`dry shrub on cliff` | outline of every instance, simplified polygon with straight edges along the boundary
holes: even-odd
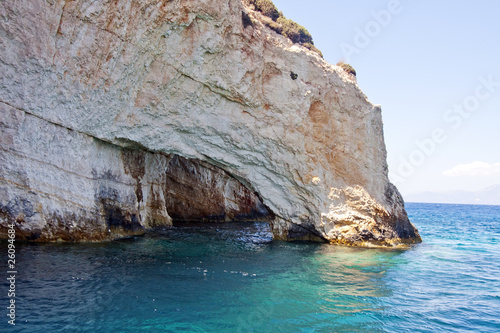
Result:
[[[355,76],[356,76],[356,72],[354,68],[349,64],[342,62],[344,61],[339,61],[336,65],[341,67],[344,71]]]
[[[322,53],[314,44],[310,43],[305,43],[301,45],[305,47],[311,51],[315,52],[321,56],[321,58],[323,58],[323,54]]]
[[[281,24],[278,23],[269,18],[270,17],[263,16],[260,20],[268,27],[278,33],[282,35],[282,28]]]
[[[313,44],[312,37],[310,33],[302,26],[291,20],[281,15],[276,22],[281,25],[282,29],[282,34],[287,37],[293,42],[302,44],[306,43]]]
[[[252,7],[257,11],[261,12],[263,15],[260,20],[271,29],[280,34],[290,39],[293,43],[297,43],[302,45],[308,49],[317,53],[323,58],[321,51],[314,46],[313,38],[307,29],[292,20],[288,19],[280,12],[278,10],[271,0],[243,0],[244,3]]]

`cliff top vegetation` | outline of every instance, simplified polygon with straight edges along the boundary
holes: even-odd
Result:
[[[313,38],[307,29],[292,20],[286,18],[281,11],[280,12],[271,0],[242,0],[246,5],[258,12],[262,13],[261,22],[276,32],[288,38],[293,42],[301,45],[317,53],[322,57],[323,56],[320,50],[314,46]]]

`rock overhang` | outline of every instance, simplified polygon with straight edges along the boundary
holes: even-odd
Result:
[[[260,24],[244,27],[240,13],[246,10],[238,0],[221,4],[215,1],[168,2],[158,7],[155,2],[143,0],[123,9],[124,4],[94,3],[79,1],[62,5],[37,2],[42,15],[28,18],[20,14],[24,2],[5,1],[2,5],[11,21],[1,26],[7,36],[3,53],[1,101],[21,111],[96,139],[122,146],[134,141],[136,150],[149,151],[201,161],[221,169],[260,197],[263,203],[275,216],[273,227],[276,238],[293,239],[320,237],[332,242],[354,245],[377,244],[390,246],[419,241],[418,233],[408,220],[401,197],[388,180],[380,107],[370,103],[350,75]],[[34,24],[40,28],[35,31],[27,26]],[[340,199],[331,195],[341,191]],[[13,146],[5,145],[7,152]]]

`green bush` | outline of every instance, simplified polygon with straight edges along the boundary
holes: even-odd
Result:
[[[318,53],[323,58],[321,51],[314,46],[313,38],[306,28],[287,18],[280,12],[278,10],[271,0],[244,0],[245,4],[252,6],[264,15],[262,20],[264,24],[276,32],[290,39],[294,43],[299,43],[310,50]]]
[[[345,63],[342,61],[341,61],[337,63],[337,66],[339,66],[346,72],[355,76],[356,76],[356,72],[354,68],[349,64]]]
[[[256,0],[256,8],[260,11],[266,16],[269,17],[275,21],[280,17],[280,14],[277,8],[272,1],[268,0]]]
[[[275,21],[279,18],[280,14],[277,8],[271,0],[246,0],[246,3],[254,6],[255,10],[259,11],[264,15],[270,18],[274,21]]]
[[[300,39],[300,43],[305,44],[303,43],[308,43],[314,45],[313,40],[311,35],[307,30],[306,28],[294,22],[299,28]]]
[[[293,43],[299,43],[300,41],[300,34],[295,22],[292,21],[284,17],[280,17],[279,19],[278,17],[277,23],[281,25],[282,29],[282,35],[289,38]]]
[[[306,43],[313,44],[312,37],[310,33],[302,26],[291,20],[283,16],[280,16],[277,21],[282,27],[282,34],[287,37],[293,42],[302,44]]]

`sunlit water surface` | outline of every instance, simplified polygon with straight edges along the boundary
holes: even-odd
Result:
[[[408,250],[359,249],[312,243],[289,243],[272,241],[267,224],[255,223],[183,227],[127,240],[98,244],[17,244],[16,326],[7,325],[6,309],[0,328],[15,332],[500,332],[500,206],[477,206],[422,204],[406,204],[410,219],[419,229],[425,242]],[[2,309],[7,305],[7,283],[2,279]],[[6,259],[1,262],[1,272],[7,272]]]

